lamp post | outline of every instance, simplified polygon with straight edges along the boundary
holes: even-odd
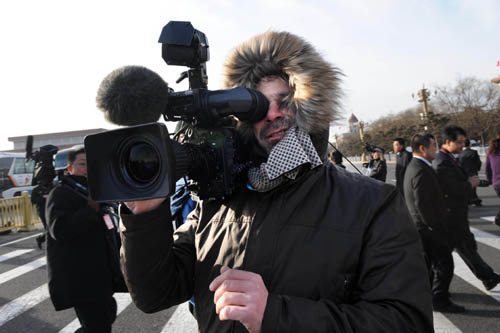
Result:
[[[418,98],[418,102],[422,103],[423,105],[423,113],[420,113],[420,117],[424,124],[424,130],[426,131],[428,130],[429,112],[427,103],[430,99],[431,93],[428,89],[426,89],[424,85],[423,85],[422,89],[418,90],[417,94]],[[413,92],[412,94],[412,98],[416,98]]]
[[[359,133],[361,142],[363,145],[364,147],[364,127],[365,123],[363,121],[359,121],[358,123],[359,129]],[[362,164],[367,162],[366,156],[366,152],[365,154],[364,148],[362,154],[361,159]]]

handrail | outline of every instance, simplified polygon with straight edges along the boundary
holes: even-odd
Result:
[[[34,230],[37,223],[40,223],[40,219],[38,215],[35,207],[31,202],[30,196],[28,192],[22,192],[21,196],[10,198],[4,198],[0,199],[0,232],[16,229],[27,231]]]

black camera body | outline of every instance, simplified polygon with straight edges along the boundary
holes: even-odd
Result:
[[[377,146],[369,143],[365,143],[364,147],[364,151],[365,150],[370,153],[377,152],[382,152],[384,151],[383,148]]]
[[[183,65],[191,68],[182,74],[178,82],[188,77],[190,90],[175,92],[155,73],[143,67],[131,66],[116,70],[103,80],[97,96],[98,107],[105,112],[107,119],[119,125],[135,125],[130,127],[87,136],[85,142],[87,161],[89,191],[92,199],[99,202],[114,201],[133,201],[170,196],[174,193],[176,181],[182,177],[189,177],[188,189],[201,199],[222,199],[243,188],[246,171],[253,165],[249,160],[236,130],[237,119],[253,123],[260,121],[267,113],[269,103],[264,95],[257,91],[243,87],[213,91],[207,90],[206,62],[209,58],[207,38],[203,33],[193,28],[190,22],[169,22],[163,29],[159,41],[162,45],[162,56],[168,65]],[[165,121],[181,121],[183,125],[171,139],[166,126],[155,122],[162,114]]]
[[[57,146],[47,145],[40,147],[38,151],[33,151],[33,136],[29,135],[27,139],[26,150],[26,161],[33,160],[35,163],[32,181],[32,185],[36,186],[33,190],[32,200],[34,203],[38,203],[38,199],[49,193],[54,186],[53,182],[56,176],[55,169],[53,163],[53,159],[58,150]]]

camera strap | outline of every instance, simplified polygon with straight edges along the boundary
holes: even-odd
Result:
[[[267,192],[277,187],[291,179],[295,179],[300,171],[300,167],[304,165],[308,165],[310,169],[320,166],[322,162],[318,154],[308,133],[296,127],[289,128],[283,138],[270,152],[267,162],[263,163],[258,167],[252,168],[248,171],[248,177],[250,185],[256,190],[260,192]]]

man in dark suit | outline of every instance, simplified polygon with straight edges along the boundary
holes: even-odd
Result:
[[[472,176],[477,176],[482,164],[479,155],[477,151],[471,148],[471,144],[469,139],[465,139],[465,147],[461,153],[460,152],[459,161],[461,166],[465,171],[469,177]],[[474,187],[471,192],[469,199],[469,204],[474,204],[478,207],[482,206],[481,199],[478,198],[476,188]]]
[[[500,281],[500,275],[496,274],[493,270],[479,255],[477,251],[477,245],[474,236],[470,230],[468,218],[468,200],[470,191],[480,183],[477,176],[469,177],[464,170],[460,167],[457,156],[461,152],[466,140],[466,133],[464,129],[458,126],[450,125],[445,128],[443,135],[444,143],[436,158],[433,162],[433,166],[436,170],[441,187],[444,193],[445,203],[446,209],[445,226],[450,232],[449,240],[458,253],[477,278],[480,279],[487,290],[494,288]]]
[[[404,181],[404,177],[406,169],[412,159],[412,155],[405,149],[405,140],[402,138],[395,138],[393,141],[393,149],[396,154],[396,169],[395,173],[396,179],[396,186],[402,195],[404,195],[403,185]]]
[[[411,141],[413,157],[406,170],[404,178],[404,196],[411,215],[420,234],[429,274],[433,295],[433,311],[453,313],[463,312],[465,309],[461,306],[454,304],[449,298],[449,288],[453,275],[453,259],[451,253],[452,249],[447,242],[443,242],[447,234],[443,221],[445,210],[444,196],[437,177],[431,163],[435,159],[437,152],[436,142],[433,135],[424,133],[414,135]]]

